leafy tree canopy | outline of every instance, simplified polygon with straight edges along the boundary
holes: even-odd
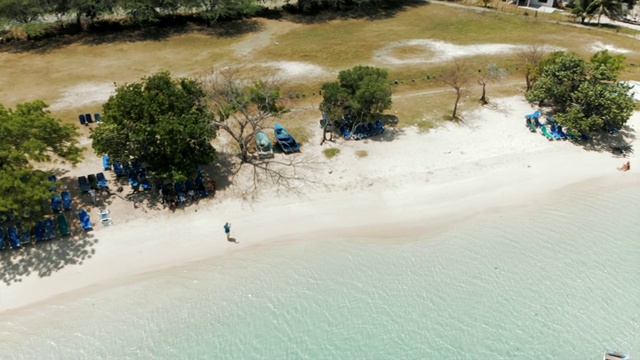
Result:
[[[213,161],[215,157],[215,151],[210,142],[216,135],[213,116],[206,104],[206,95],[200,84],[193,80],[182,78],[174,81],[168,72],[160,72],[142,80],[142,82],[122,85],[116,88],[116,93],[103,106],[103,121],[91,135],[95,152],[100,155],[108,154],[114,161],[130,161],[136,159],[146,164],[151,174],[162,179],[181,180],[194,174],[195,164],[204,164]]]
[[[535,79],[531,89],[526,95],[528,100],[537,102],[548,101],[552,103],[555,113],[554,117],[563,126],[585,133],[614,128],[621,128],[629,119],[635,106],[633,99],[629,93],[630,87],[618,82],[618,74],[623,70],[624,56],[620,55],[611,55],[605,50],[597,53],[588,61],[575,54],[560,51],[552,53],[540,62],[539,75]]]
[[[388,78],[388,72],[384,69],[368,66],[357,66],[351,69],[341,71],[338,76],[338,81],[325,83],[322,87],[323,95],[323,100],[320,105],[320,110],[327,113],[332,120],[337,120],[345,117],[364,122],[373,120],[373,116],[391,107],[392,103],[392,93]]]
[[[50,196],[49,188],[53,185],[47,179],[48,173],[33,169],[32,163],[52,160],[52,156],[62,157],[74,164],[80,160],[82,151],[76,140],[77,133],[74,127],[70,125],[64,125],[58,120],[53,118],[46,110],[47,106],[42,100],[17,105],[15,110],[7,109],[0,105],[0,174],[0,191],[3,195],[0,199],[0,212],[11,212],[15,215],[27,211],[38,213],[42,210],[42,204],[48,200]]]

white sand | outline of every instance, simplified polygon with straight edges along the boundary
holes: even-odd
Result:
[[[465,115],[466,123],[446,125],[424,135],[411,128],[391,130],[378,138],[360,142],[339,140],[335,145],[318,146],[316,141],[304,146],[303,151],[320,161],[313,175],[325,185],[308,188],[307,197],[279,197],[266,193],[254,205],[231,199],[223,193],[214,200],[178,211],[130,209],[134,216],[126,222],[125,208],[112,207],[114,226],[96,229],[92,234],[99,241],[90,249],[96,253],[80,265],[68,265],[46,277],[40,277],[34,272],[13,285],[0,284],[0,311],[22,307],[60,295],[75,297],[89,291],[131,279],[136,275],[213,257],[275,241],[309,241],[338,236],[393,239],[419,236],[446,226],[453,226],[465,218],[493,209],[527,206],[564,187],[586,181],[603,181],[640,184],[640,178],[637,174],[637,155],[630,156],[632,171],[624,173],[615,169],[628,159],[617,158],[606,152],[588,151],[569,142],[547,140],[540,135],[530,133],[525,126],[523,115],[534,110],[519,98],[500,99],[495,106]],[[342,153],[330,160],[323,159],[321,151],[328,146],[340,147]],[[228,219],[232,224],[232,236],[240,242],[236,244],[226,242],[222,226]],[[640,114],[636,112],[628,125],[637,128],[640,123]],[[368,156],[360,158],[354,153],[366,149]],[[287,226],[272,226],[285,219]],[[42,243],[37,251],[48,251]],[[86,171],[82,168],[70,173]]]

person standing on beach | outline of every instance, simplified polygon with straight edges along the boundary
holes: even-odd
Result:
[[[224,226],[225,233],[228,241],[231,241],[230,234],[230,230],[231,224],[228,222],[226,222]]]

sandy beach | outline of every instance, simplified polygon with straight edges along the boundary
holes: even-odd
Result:
[[[549,141],[539,134],[530,133],[524,125],[523,115],[534,110],[520,97],[497,99],[489,106],[465,115],[462,123],[448,123],[427,133],[420,133],[416,127],[389,128],[385,135],[365,141],[338,141],[319,147],[320,129],[314,128],[315,136],[301,151],[315,165],[298,175],[313,180],[300,189],[304,195],[285,194],[265,189],[253,203],[236,197],[239,184],[220,190],[216,197],[171,212],[167,209],[149,209],[115,197],[107,202],[114,224],[105,228],[97,224],[87,239],[76,238],[47,244],[30,245],[29,259],[44,259],[75,243],[86,242],[81,260],[73,262],[35,266],[30,271],[24,266],[7,267],[0,285],[0,311],[6,315],[17,309],[60,296],[74,297],[129,281],[142,274],[152,276],[155,271],[248,249],[277,241],[321,241],[326,237],[378,238],[386,241],[433,232],[455,225],[465,219],[487,211],[506,211],[513,207],[527,207],[568,187],[587,182],[602,182],[617,186],[639,185],[636,153],[624,158],[605,151],[590,150],[567,141]],[[64,176],[73,177],[91,170],[99,172],[100,162],[93,154],[89,158]],[[10,257],[13,264],[29,261],[26,253],[5,251],[1,256]],[[640,113],[635,112],[625,132],[633,135],[640,123]],[[329,146],[340,148],[340,154],[328,161],[321,151]],[[226,220],[232,224],[232,236],[238,243],[226,242],[223,227]],[[625,161],[631,161],[631,172],[620,172],[615,169]],[[97,207],[91,209],[92,218],[97,219]],[[358,150],[366,150],[366,156],[357,156]]]

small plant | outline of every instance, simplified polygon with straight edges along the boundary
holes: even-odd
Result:
[[[363,158],[368,156],[368,152],[365,150],[358,150],[354,153],[360,158]]]
[[[336,148],[328,148],[324,150],[323,149],[323,154],[328,158],[326,159],[330,159],[334,157],[340,153],[340,149]]]

